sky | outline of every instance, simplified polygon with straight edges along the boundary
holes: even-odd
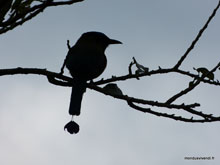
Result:
[[[156,165],[178,164],[183,165],[216,165],[220,163],[220,144],[219,137],[220,122],[197,124],[180,122],[139,112],[131,108],[124,102],[88,89],[83,98],[81,115],[74,120],[80,125],[80,132],[75,135],[71,135],[63,130],[64,125],[71,120],[68,112],[71,88],[56,86],[48,83],[46,77],[35,75],[0,76],[0,164],[5,165],[17,164],[22,165],[61,165],[77,164],[82,165],[94,164],[99,165],[125,164],[130,165],[136,164],[141,165],[151,164]],[[141,0],[137,1],[129,0],[96,0],[86,1],[69,6],[55,7],[49,8],[28,22],[0,36],[0,68],[13,68],[17,67],[46,68],[51,71],[59,72],[68,50],[65,42],[69,39],[72,46],[82,33],[89,31],[99,31],[114,39],[120,40],[124,44],[109,46],[106,52],[108,65],[104,73],[97,79],[108,78],[113,75],[120,76],[128,73],[128,66],[134,56],[140,64],[152,69],[172,67],[184,53],[217,4],[218,0],[180,0]],[[117,82],[124,94],[149,100],[164,101],[187,86],[190,79],[176,74],[170,74],[147,77],[136,80]],[[219,62],[220,42],[220,10],[215,17],[194,49],[180,68],[194,72],[193,67],[206,67],[211,69]],[[219,107],[220,87],[202,84],[187,95],[177,101],[177,103],[191,103],[198,102],[202,105],[198,110],[220,116]],[[213,157],[213,160],[186,160],[185,157]],[[220,74],[216,73],[215,78],[220,80]],[[166,110],[165,109],[153,108],[162,112]],[[66,69],[64,75],[70,75]]]

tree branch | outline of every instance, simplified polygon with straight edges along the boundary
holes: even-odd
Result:
[[[199,119],[194,119],[193,117],[189,118],[185,118],[181,116],[175,116],[175,114],[170,114],[158,112],[154,111],[149,108],[146,108],[140,107],[134,104],[133,102],[129,101],[128,100],[128,105],[132,108],[145,113],[149,113],[160,117],[161,116],[167,118],[173,119],[179,121],[187,122],[196,123],[202,123],[209,122],[220,121],[220,117],[213,117],[210,119],[211,118]]]
[[[55,77],[62,80],[71,82],[72,80],[72,78],[62,75],[61,74],[49,71],[47,69],[31,68],[25,68],[17,67],[19,68],[4,69],[0,69],[0,76],[12,75],[19,74],[34,74],[39,75],[50,76]]]
[[[166,103],[156,101],[146,100],[136,98],[125,95],[119,94],[113,94],[103,88],[99,87],[93,83],[92,82],[87,84],[87,87],[109,96],[113,97],[117,99],[123,100],[129,103],[129,107],[130,106],[135,109],[148,113],[154,114],[154,115],[166,117],[175,119],[176,120],[184,121],[189,122],[206,122],[217,121],[220,119],[217,117],[213,117],[212,114],[205,114],[201,112],[197,111],[191,108],[195,108],[201,105],[197,103],[185,105],[185,104],[178,105],[165,102]],[[19,68],[5,69],[0,69],[0,76],[12,75],[19,74],[33,74],[46,76],[49,82],[55,85],[70,87],[73,85],[73,79],[69,77],[63,75],[59,73],[52,72],[45,69],[31,68],[23,68],[17,67]],[[178,110],[182,110],[194,115],[196,115],[204,118],[206,120],[201,120],[187,119],[185,118],[158,112],[150,110],[149,108],[145,109],[147,108],[138,107],[132,103],[144,104],[143,105],[153,106],[171,109]],[[214,71],[217,67],[216,65],[216,67],[210,72],[214,72]]]
[[[94,82],[95,85],[100,85],[104,84],[109,83],[120,81],[124,81],[132,79],[140,79],[142,77],[151,76],[160,74],[175,73],[176,73],[187,76],[191,78],[198,79],[200,78],[198,74],[194,74],[188,71],[181,70],[177,68],[160,68],[156,70],[152,70],[147,72],[141,73],[137,73],[133,74],[130,69],[131,64],[130,62],[129,69],[129,73],[125,75],[119,76],[113,76],[110,78],[106,79],[102,79]],[[205,83],[211,84],[214,85],[220,86],[220,82],[216,81],[211,81],[207,79],[202,79],[201,81]]]
[[[0,22],[0,27],[3,27],[1,28],[0,29],[0,34],[1,34],[13,29],[19,25],[21,25],[25,22],[31,19],[37,15],[41,12],[43,12],[44,9],[48,7],[64,5],[71,5],[71,4],[84,1],[85,0],[69,0],[65,1],[55,1],[57,2],[51,1],[46,1],[41,3],[43,4],[36,5],[32,7],[28,8],[24,11],[20,13],[15,14],[17,15],[11,14],[12,15],[8,18],[9,19],[5,21],[1,23]]]
[[[190,87],[188,87],[175,95],[166,101],[166,103],[170,104],[171,103],[175,101],[177,99],[193,90],[196,86],[198,86],[201,81],[204,80],[205,77],[209,74],[215,72],[220,65],[220,63],[218,63],[211,71],[205,74],[204,74],[194,82],[193,83],[188,86]]]
[[[219,1],[215,9],[214,9],[212,13],[203,27],[199,32],[196,37],[193,41],[190,46],[186,51],[184,54],[177,63],[174,67],[176,69],[180,67],[180,66],[187,56],[191,51],[194,47],[202,35],[203,33],[207,28],[209,24],[214,17],[216,13],[220,6],[220,0]]]

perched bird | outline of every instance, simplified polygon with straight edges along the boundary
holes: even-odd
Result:
[[[111,39],[104,34],[100,32],[86,32],[80,37],[74,46],[70,48],[65,61],[66,66],[74,80],[73,84],[71,97],[70,101],[69,112],[70,115],[80,115],[80,111],[82,98],[84,93],[86,89],[86,83],[88,80],[92,80],[102,74],[105,69],[107,64],[107,60],[105,55],[105,51],[107,47],[111,44],[122,44],[121,42],[117,40]]]

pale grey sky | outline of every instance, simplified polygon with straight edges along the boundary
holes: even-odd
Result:
[[[148,164],[159,165],[177,164],[182,165],[218,165],[220,161],[220,147],[219,134],[220,122],[204,124],[196,124],[179,122],[142,113],[129,108],[126,103],[87,89],[83,99],[82,113],[76,120],[80,126],[80,132],[76,135],[71,135],[63,131],[63,127],[70,119],[68,110],[71,88],[50,85],[45,77],[33,75],[0,76],[0,165],[7,165],[17,164],[22,165],[61,165],[75,164],[82,165],[92,164],[99,165],[125,164],[130,165],[144,165]],[[142,0],[138,1],[128,0],[96,0],[90,1],[86,0],[71,6],[50,8],[35,18],[14,30],[0,36],[0,68],[29,67],[45,68],[58,73],[67,52],[66,40],[70,39],[72,46],[82,33],[88,31],[100,31],[115,39],[122,41],[124,45],[110,46],[106,52],[108,60],[108,66],[106,70],[100,77],[108,78],[114,75],[122,75],[127,74],[129,64],[133,56],[142,64],[154,70],[159,66],[164,67],[170,67],[174,65],[184,52],[205,22],[217,4],[218,0]],[[118,83],[124,94],[146,99],[164,101],[170,96],[187,86],[189,79],[182,76],[173,75],[167,75],[143,78],[139,81],[133,80]],[[190,55],[183,64],[182,68],[193,71],[192,67],[204,67],[211,68],[219,62],[220,42],[220,10]],[[177,101],[189,103],[200,102],[202,106],[200,110],[220,116],[219,107],[220,87],[201,85],[188,95]],[[214,160],[199,161],[193,160],[183,160],[187,156],[214,156]],[[216,78],[220,78],[220,74],[216,73]]]

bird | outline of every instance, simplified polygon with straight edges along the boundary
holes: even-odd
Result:
[[[75,45],[70,48],[67,54],[65,61],[66,68],[68,69],[73,79],[72,93],[71,93],[69,109],[69,114],[73,116],[79,116],[80,114],[81,104],[84,92],[86,91],[86,82],[90,80],[91,81],[101,75],[104,71],[106,67],[107,63],[107,59],[105,53],[106,48],[110,45],[113,44],[121,44],[123,43],[119,41],[114,39],[110,39],[108,36],[101,32],[94,31],[90,31],[82,34],[75,44]]]

